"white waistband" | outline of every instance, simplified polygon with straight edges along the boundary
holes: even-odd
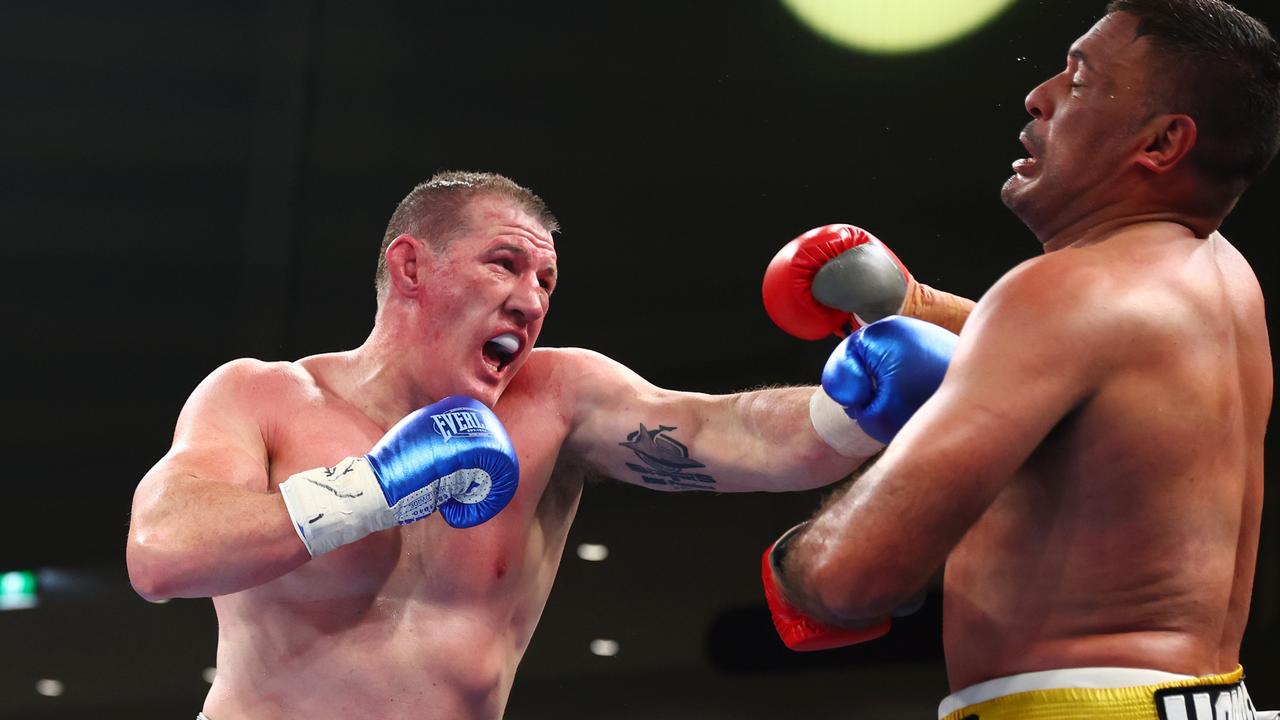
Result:
[[[1026,673],[993,679],[967,687],[946,697],[939,705],[938,714],[939,719],[959,709],[999,697],[1027,691],[1066,688],[1090,688],[1107,689],[1147,685],[1193,679],[1195,677],[1154,670],[1127,668],[1093,667],[1063,669]]]

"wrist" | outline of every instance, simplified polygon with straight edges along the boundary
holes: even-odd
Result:
[[[295,474],[280,484],[279,490],[296,532],[313,557],[358,540],[371,533],[397,525],[396,515],[388,505],[383,491],[366,457],[349,457],[330,467],[320,467]]]
[[[972,300],[937,289],[922,283],[918,283],[913,280],[906,296],[901,310],[898,314],[927,321],[958,334],[962,329],[975,304]]]
[[[811,423],[815,431],[824,442],[842,456],[861,461],[868,459],[884,448],[885,444],[868,435],[857,422],[848,416],[843,407],[830,397],[822,388],[818,387],[810,398],[809,407]]]

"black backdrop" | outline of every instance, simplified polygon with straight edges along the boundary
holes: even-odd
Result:
[[[1038,252],[1036,241],[1000,203],[997,191],[1017,156],[1025,93],[1061,66],[1067,46],[1102,12],[1097,0],[1021,0],[982,31],[950,47],[916,56],[872,57],[841,49],[813,35],[776,2],[648,3],[38,2],[11,0],[0,7],[0,171],[6,401],[7,511],[0,527],[0,569],[51,567],[47,607],[0,614],[0,717],[73,717],[90,709],[139,717],[197,709],[215,637],[207,600],[150,606],[129,595],[123,576],[123,544],[133,486],[167,447],[174,419],[189,390],[214,367],[237,356],[283,359],[359,345],[373,320],[372,276],[382,229],[397,200],[417,182],[445,168],[500,170],[541,193],[565,226],[557,241],[562,279],[541,344],[585,346],[607,353],[663,386],[720,393],[767,383],[811,383],[831,344],[797,342],[771,327],[759,301],[760,272],[781,243],[816,224],[852,221],[876,232],[924,282],[976,297],[1013,264]],[[659,700],[699,716],[752,716],[804,685],[796,706],[811,713],[850,696],[869,703],[903,676],[904,709],[925,714],[942,691],[935,612],[880,648],[815,660],[778,653],[761,621],[754,569],[758,548],[812,508],[817,495],[673,499],[604,484],[588,489],[558,583],[513,695],[511,717],[674,715]],[[1250,258],[1271,298],[1278,290],[1274,210],[1280,178],[1274,171],[1248,194],[1223,230]],[[1259,704],[1280,705],[1264,650],[1277,640],[1276,518],[1268,512],[1247,652]],[[571,557],[577,541],[608,542],[615,552],[597,567]],[[586,641],[603,633],[622,639],[622,653],[605,661],[585,653]],[[46,699],[31,691],[36,678],[66,676],[66,694]],[[1274,3],[1237,3],[1274,26],[1280,18]]]

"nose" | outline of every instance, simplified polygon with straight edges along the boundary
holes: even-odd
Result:
[[[537,278],[532,276],[523,278],[513,287],[506,304],[507,311],[517,317],[518,321],[525,324],[538,320],[546,314],[548,305],[548,298],[546,293],[542,288]]]
[[[1043,82],[1031,91],[1026,97],[1024,104],[1027,111],[1034,119],[1045,120],[1052,116],[1054,106],[1050,91],[1052,78]]]

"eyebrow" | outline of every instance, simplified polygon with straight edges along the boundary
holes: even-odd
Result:
[[[1070,58],[1074,58],[1087,67],[1092,68],[1092,64],[1088,60],[1086,54],[1081,49],[1072,49],[1068,54]]]
[[[524,248],[518,245],[507,243],[502,243],[492,247],[489,252],[508,251],[517,254],[527,259],[530,257],[530,253]],[[547,265],[540,271],[547,274],[553,279],[559,276],[557,269],[554,265]]]

